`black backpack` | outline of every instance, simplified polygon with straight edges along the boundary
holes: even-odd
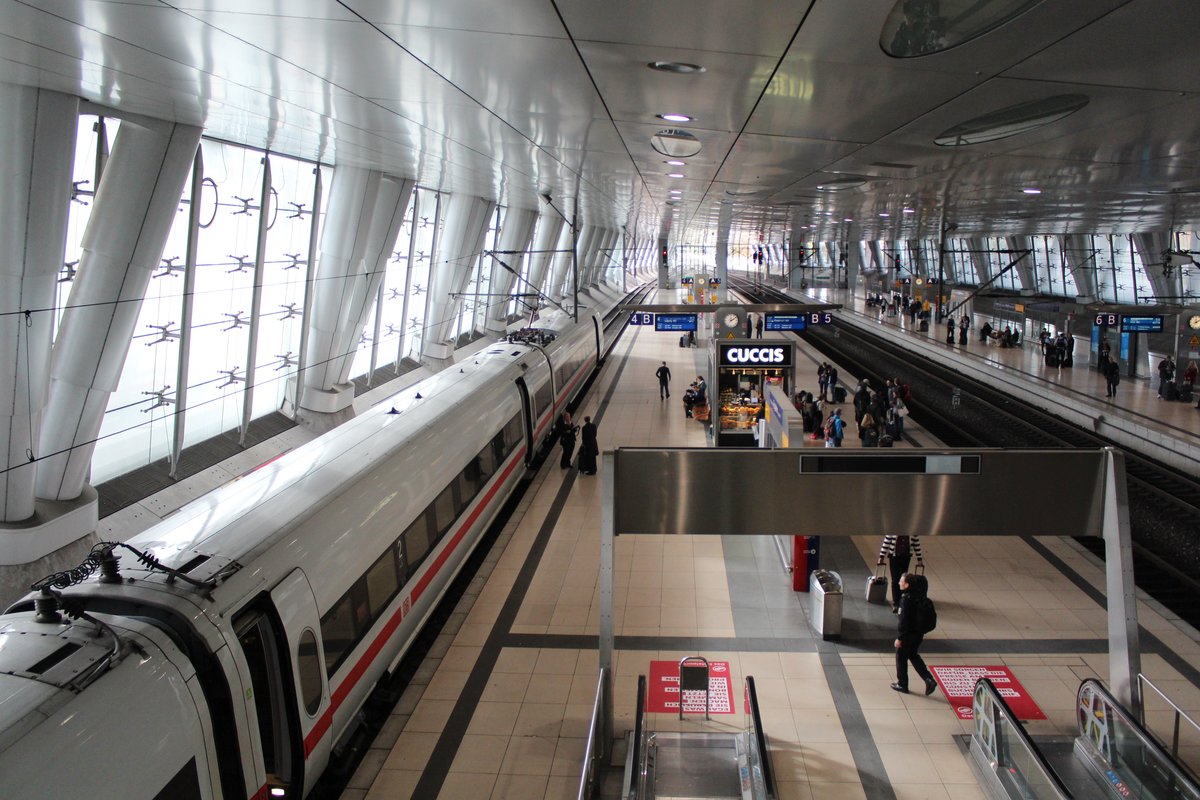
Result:
[[[937,614],[934,602],[927,597],[923,597],[918,607],[918,629],[922,635],[932,632],[937,627]]]

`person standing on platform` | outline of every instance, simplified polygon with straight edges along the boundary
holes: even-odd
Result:
[[[747,313],[745,324],[745,339],[752,339],[752,331],[753,319],[752,321],[753,314]]]
[[[946,322],[946,343],[949,345],[954,345],[955,341],[955,323],[952,316],[948,316]]]
[[[900,584],[901,577],[907,572],[913,555],[916,555],[918,568],[924,569],[919,536],[893,535],[885,535],[881,547],[877,563],[880,567],[887,561],[891,575],[892,605],[892,613],[898,613],[903,589]]]
[[[756,338],[761,339],[763,338],[764,322],[764,315],[760,314],[757,318],[755,322]]]
[[[671,377],[670,371],[664,360],[655,374],[659,382],[660,394],[660,400],[670,397],[669,384]]]
[[[564,410],[559,421],[559,440],[562,452],[560,462],[560,468],[569,468],[576,444],[576,434],[578,430],[578,426],[574,424],[570,413]]]
[[[842,447],[845,430],[845,423],[841,416],[842,410],[839,408],[834,410],[832,418],[832,428],[833,446],[838,448]]]
[[[1160,377],[1158,392],[1158,399],[1173,399],[1167,396],[1167,392],[1168,386],[1174,379],[1176,369],[1173,361],[1170,356],[1166,356],[1158,365],[1158,370]]]
[[[964,315],[959,322],[959,338],[958,343],[961,345],[968,345],[968,333],[970,326],[970,315]]]
[[[1107,374],[1107,363],[1110,357],[1111,351],[1111,345],[1106,338],[1102,338],[1099,343],[1098,348],[1098,367],[1102,374]]]
[[[585,475],[595,475],[597,470],[597,457],[599,453],[597,434],[597,427],[592,421],[591,416],[585,416],[585,422],[581,430],[581,445],[579,459],[579,471]]]
[[[900,603],[898,626],[898,637],[895,641],[896,653],[896,681],[889,686],[899,693],[908,693],[908,664],[910,661],[925,685],[925,695],[931,695],[936,690],[937,684],[918,651],[925,634],[936,622],[936,615],[932,602],[928,597],[928,582],[924,575],[910,574],[901,575],[899,584],[903,592]]]
[[[1107,397],[1116,398],[1116,389],[1120,381],[1120,368],[1116,359],[1110,358],[1105,363],[1104,374],[1106,381],[1107,393]]]

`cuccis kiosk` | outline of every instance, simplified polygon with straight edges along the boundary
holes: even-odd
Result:
[[[716,365],[717,390],[715,394],[716,406],[714,410],[714,438],[717,446],[758,447],[756,434],[758,420],[763,418],[766,387],[772,385],[780,387],[785,396],[789,396],[794,382],[794,363],[793,344],[789,341],[758,339],[723,340],[717,343]]]

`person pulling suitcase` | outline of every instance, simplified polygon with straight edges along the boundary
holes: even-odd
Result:
[[[917,560],[917,567],[923,571],[924,565],[919,536],[895,535],[885,535],[880,549],[877,566],[889,563],[890,568],[892,592],[892,612],[898,614],[901,595],[900,578],[907,572],[914,554]]]

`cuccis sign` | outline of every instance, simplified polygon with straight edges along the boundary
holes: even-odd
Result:
[[[792,360],[792,349],[790,345],[786,344],[758,346],[736,345],[721,345],[720,354],[720,366],[752,366],[775,367],[791,366]]]

